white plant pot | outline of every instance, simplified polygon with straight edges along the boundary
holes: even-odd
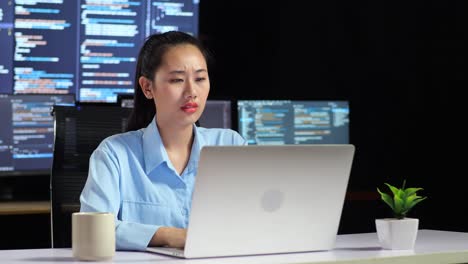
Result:
[[[383,249],[402,250],[410,250],[414,248],[415,243],[417,236],[419,220],[415,218],[406,218],[403,219],[389,218],[384,219],[375,219],[376,229],[379,241]]]

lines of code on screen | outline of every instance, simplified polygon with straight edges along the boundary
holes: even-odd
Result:
[[[349,106],[347,101],[302,101],[280,100],[238,100],[238,128],[241,135],[252,145],[312,144],[345,144],[349,143]]]
[[[179,30],[194,35],[198,35],[198,16],[199,0],[160,1],[150,0],[139,1],[135,0],[17,0],[13,1],[0,1],[0,43],[2,43],[2,54],[0,58],[0,93],[9,94],[75,94],[78,101],[87,102],[116,102],[118,94],[133,94],[134,72],[139,49],[148,35],[173,30]]]
[[[0,172],[17,171],[45,171],[49,170],[52,162],[53,151],[54,131],[53,117],[51,111],[53,105],[64,104],[73,104],[75,100],[74,96],[70,94],[66,95],[19,95],[0,95],[0,120],[2,120],[2,129],[0,129]]]

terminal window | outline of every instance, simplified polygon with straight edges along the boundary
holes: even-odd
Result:
[[[304,101],[282,100],[240,100],[237,102],[238,112],[238,129],[240,134],[247,140],[249,145],[271,145],[294,144],[349,144],[349,105],[347,101]]]

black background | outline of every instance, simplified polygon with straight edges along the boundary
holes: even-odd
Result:
[[[306,1],[290,1],[274,3],[270,1],[229,1],[203,0],[201,4],[200,36],[215,53],[217,64],[211,71],[212,88],[210,96],[243,99],[344,99],[350,101],[350,140],[356,147],[356,153],[340,229],[340,233],[375,232],[374,218],[393,216],[376,194],[376,187],[387,190],[384,181],[399,187],[406,178],[408,187],[424,187],[419,194],[429,197],[413,209],[408,216],[420,218],[420,228],[468,231],[468,225],[464,217],[468,209],[465,182],[466,172],[464,147],[467,135],[463,127],[466,119],[465,100],[462,95],[467,83],[466,50],[468,46],[467,7],[464,1]]]

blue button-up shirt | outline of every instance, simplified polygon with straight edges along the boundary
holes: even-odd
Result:
[[[246,145],[246,141],[235,131],[228,129],[210,129],[194,126],[194,139],[188,164],[181,175],[176,172],[163,145],[155,120],[154,118],[147,128],[115,135],[104,139],[90,157],[89,174],[80,198],[82,212],[112,212],[116,217],[116,248],[123,250],[144,250],[159,227],[164,226],[187,228],[191,205],[191,201],[195,178],[197,173],[198,163],[201,147],[209,145]]]

